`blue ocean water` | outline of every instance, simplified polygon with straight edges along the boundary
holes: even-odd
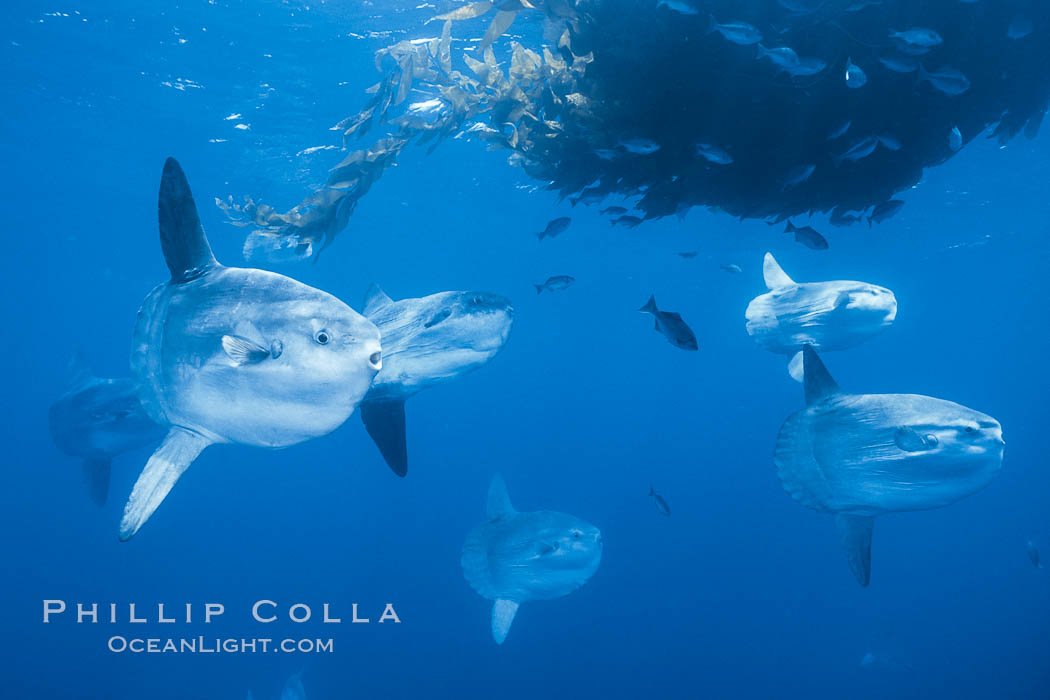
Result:
[[[1049,476],[1044,449],[1050,340],[1044,303],[1050,135],[999,143],[980,137],[901,194],[905,209],[881,225],[837,229],[813,218],[832,245],[827,252],[805,249],[776,227],[698,208],[631,229],[611,227],[595,206],[571,206],[479,142],[451,138],[432,153],[411,145],[358,205],[347,228],[317,260],[273,269],[334,294],[356,308],[373,281],[397,300],[447,290],[484,290],[509,297],[516,312],[510,342],[489,365],[407,402],[411,473],[403,480],[391,474],[355,415],[330,435],[276,452],[231,444],[208,448],[139,535],[125,544],[116,537],[123,503],[151,449],[116,457],[108,502],[101,510],[89,499],[77,460],[59,452],[48,434],[47,407],[68,388],[67,364],[79,350],[99,377],[126,376],[134,317],[145,294],[169,275],[158,245],[155,192],[165,157],[177,156],[187,174],[218,260],[241,266],[245,230],[230,225],[212,199],[246,195],[290,207],[323,182],[342,145],[330,126],[359,109],[377,76],[372,54],[394,41],[436,34],[421,23],[435,11],[412,3],[194,2],[145,4],[107,0],[82,6],[4,3],[1,141],[6,228],[1,307],[7,330],[2,511],[7,533],[0,656],[5,659],[4,698],[278,698],[286,678],[301,671],[308,698],[887,697],[1050,698],[1050,576],[1025,556],[1028,539],[1050,556]],[[871,586],[861,589],[850,574],[831,516],[804,509],[782,490],[771,458],[778,428],[803,402],[802,389],[785,372],[786,358],[761,350],[744,331],[744,307],[764,289],[760,261],[768,250],[795,280],[859,279],[890,287],[901,305],[892,328],[856,348],[823,359],[847,391],[923,393],[975,407],[1001,421],[1007,445],[1002,472],[986,489],[947,508],[879,517],[875,530]],[[523,604],[506,643],[497,647],[489,633],[490,604],[465,583],[458,561],[466,532],[484,520],[487,484],[499,472],[518,509],[569,512],[601,527],[605,552],[596,576],[570,597]],[[111,636],[333,638],[333,653],[137,654],[107,651]],[[651,295],[690,322],[701,351],[683,353],[652,330],[652,318],[635,312]],[[42,625],[43,600],[120,605],[121,623],[77,624],[71,612]],[[195,605],[193,623],[158,624],[155,604]],[[252,603],[276,601],[282,619],[265,626],[250,619]],[[559,215],[574,221],[558,239],[538,242],[534,234]],[[567,291],[536,294],[533,285],[563,273],[577,280]],[[313,620],[295,625],[284,612],[296,602],[312,606]],[[206,626],[200,617],[207,602],[224,603],[226,614]],[[647,495],[651,486],[667,499],[673,515],[662,518]],[[152,612],[148,624],[126,622],[127,603]],[[386,603],[393,603],[402,622],[377,624]],[[319,622],[324,602],[343,624]],[[370,624],[349,623],[353,602]]]

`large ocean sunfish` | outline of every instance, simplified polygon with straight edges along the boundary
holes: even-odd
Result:
[[[83,459],[84,477],[94,502],[100,506],[105,504],[109,488],[112,459],[119,454],[161,441],[168,429],[152,421],[141,405],[138,387],[131,378],[100,378],[93,375],[78,354],[71,364],[71,381],[69,389],[49,407],[49,426],[53,442],[65,454]]]
[[[984,488],[1000,471],[1004,449],[1001,426],[994,418],[949,401],[913,394],[846,394],[840,390],[815,352],[808,344],[803,350],[806,408],[790,416],[779,430],[774,459],[782,485],[795,500],[818,511],[834,514],[854,575],[862,586],[869,584],[873,518],[884,513],[930,509],[949,505]]]
[[[361,404],[361,416],[367,430],[392,470],[401,477],[407,473],[407,458],[405,400],[425,388],[458,377],[485,364],[501,350],[509,337],[514,311],[506,298],[490,293],[452,291],[394,301],[377,286],[373,284],[365,298],[363,314],[379,328],[383,341],[383,366]]]
[[[551,511],[517,512],[512,506],[502,478],[496,475],[491,483],[487,503],[487,522],[475,528],[468,534],[462,553],[461,564],[465,578],[480,595],[494,601],[491,620],[492,635],[498,645],[503,643],[520,604],[532,600],[549,600],[565,596],[581,587],[598,569],[602,552],[601,532],[596,527],[574,516]]]
[[[897,313],[897,302],[893,293],[888,289],[864,282],[845,280],[796,283],[783,270],[768,251],[764,257],[763,274],[768,292],[753,299],[745,311],[747,331],[759,345],[771,352],[793,356],[788,369],[796,380],[802,380],[802,362],[801,347],[807,344],[818,350],[842,350],[858,345],[892,324]]]
[[[158,205],[161,246],[172,278],[149,293],[138,313],[131,359],[132,375],[140,385],[142,404],[154,420],[171,426],[167,436],[144,468],[127,503],[119,531],[122,541],[132,537],[160,504],[181,475],[206,446],[216,443],[235,443],[274,448],[283,447],[326,434],[342,424],[354,410],[381,366],[379,329],[334,296],[273,272],[222,266],[214,258],[184,174],[175,159],[167,159],[162,176]]]

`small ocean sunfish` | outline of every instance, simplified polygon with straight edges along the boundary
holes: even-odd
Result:
[[[650,490],[649,495],[652,499],[657,510],[662,516],[670,517],[671,511],[669,506],[664,498],[651,487]]]
[[[694,351],[698,349],[698,343],[695,334],[682,318],[679,313],[662,311],[657,308],[655,298],[652,294],[646,304],[638,310],[653,315],[655,319],[655,330],[665,336],[672,345],[681,349]]]

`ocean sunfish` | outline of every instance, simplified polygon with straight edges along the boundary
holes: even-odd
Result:
[[[102,378],[93,376],[80,355],[76,355],[71,363],[71,380],[69,389],[49,407],[49,426],[53,442],[65,454],[83,459],[84,478],[94,502],[100,506],[105,504],[109,488],[112,458],[119,454],[160,441],[169,429],[151,420],[141,405],[137,385],[129,378]]]
[[[875,516],[885,513],[931,509],[949,505],[986,487],[1001,469],[1004,447],[1001,426],[995,419],[961,405],[941,399],[911,394],[846,394],[840,390],[814,350],[808,345],[803,347],[806,408],[790,416],[779,430],[774,459],[783,488],[797,501],[817,511],[834,514],[855,577],[863,587],[869,584],[872,529]],[[903,427],[924,438],[925,450],[914,440],[901,447],[898,433]]]
[[[158,205],[161,246],[172,277],[149,293],[139,310],[131,355],[132,376],[139,385],[141,402],[154,421],[172,426],[164,440],[147,463],[133,489],[120,526],[120,540],[128,540],[138,531],[200,452],[212,443],[231,443],[280,448],[329,433],[343,423],[364,396],[381,365],[379,329],[334,296],[273,272],[223,266],[216,261],[199,219],[189,185],[178,163],[169,157],[163,169]]]
[[[823,351],[848,349],[859,344],[880,332],[894,321],[898,309],[893,291],[868,283],[848,280],[796,283],[781,268],[771,253],[766,252],[763,266],[764,281],[769,291],[753,299],[745,311],[747,333],[762,347],[771,352],[794,356],[789,365],[789,373],[798,381],[802,381],[802,362],[801,347],[806,344]]]
[[[392,470],[401,477],[407,473],[405,400],[425,388],[455,378],[482,366],[495,356],[508,340],[513,318],[513,308],[506,298],[490,293],[452,291],[394,301],[374,284],[366,294],[363,311],[366,317],[380,329],[383,345],[383,366],[361,404],[361,416],[367,430]]]
[[[601,533],[596,527],[571,515],[550,511],[518,512],[512,507],[503,479],[497,474],[490,485],[487,504],[487,522],[474,528],[468,535],[464,545],[461,563],[465,578],[480,595],[494,601],[491,622],[492,635],[498,645],[503,643],[520,604],[532,600],[549,600],[565,596],[579,588],[597,571],[602,551]]]

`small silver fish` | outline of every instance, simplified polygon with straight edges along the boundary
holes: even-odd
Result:
[[[917,60],[909,56],[901,56],[892,55],[888,56],[882,56],[878,59],[882,65],[891,71],[904,74],[915,72],[919,69],[919,64]]]
[[[546,290],[551,292],[565,290],[574,284],[575,280],[572,276],[564,275],[550,276],[543,284],[534,284],[537,294],[539,294]]]
[[[719,268],[731,274],[739,274],[742,272],[742,268],[737,264],[732,263],[728,264],[721,264]]]
[[[660,150],[661,146],[653,140],[645,138],[634,138],[636,139],[622,140],[618,144],[628,152],[640,155],[648,155]]]
[[[960,150],[963,144],[961,130],[956,126],[950,131],[948,141],[950,150],[953,152]]]
[[[762,41],[763,37],[762,33],[752,25],[742,22],[730,22],[721,24],[714,24],[708,29],[708,33],[717,32],[723,36],[726,40],[739,45],[752,45]]]
[[[542,231],[536,234],[539,240],[550,237],[551,238],[555,237],[562,233],[568,228],[571,223],[571,217],[558,217],[548,222],[546,228]]]
[[[879,135],[878,137],[879,144],[892,151],[897,151],[901,150],[902,146],[901,142],[897,138],[890,135]]]
[[[696,15],[700,13],[696,8],[689,4],[680,0],[658,0],[657,7],[665,7],[669,10],[682,15]]]
[[[789,71],[799,65],[799,57],[795,51],[789,47],[785,46],[768,49],[760,42],[757,46],[757,51],[756,58],[760,60],[767,57],[771,62],[782,70]]]
[[[827,140],[834,140],[842,136],[848,131],[852,124],[851,120],[847,120],[835,128],[828,134]]]
[[[781,190],[787,190],[806,182],[815,170],[816,166],[813,164],[804,164],[794,167],[787,171],[787,172],[780,181]]]
[[[937,90],[949,96],[956,96],[966,92],[971,84],[968,78],[960,71],[948,66],[943,67],[932,73],[926,71],[920,63],[918,74],[919,82],[928,81]]]
[[[786,69],[788,73],[794,77],[800,77],[811,76],[821,72],[827,67],[827,63],[823,59],[812,57],[800,58],[797,64],[790,68]]]
[[[713,163],[724,165],[733,163],[733,158],[726,150],[714,145],[699,142],[696,146],[696,154]]]
[[[671,511],[669,506],[664,498],[660,495],[651,487],[650,488],[649,495],[652,499],[657,510],[660,514],[666,517],[670,517]]]
[[[916,27],[903,31],[890,33],[890,38],[911,46],[929,49],[942,43],[943,39],[935,30],[922,27]]]
[[[855,143],[843,153],[836,158],[836,162],[841,162],[842,160],[857,161],[867,157],[873,152],[878,145],[879,141],[876,136],[868,136]]]
[[[865,72],[858,66],[853,63],[851,58],[847,58],[847,62],[844,74],[846,84],[848,88],[855,89],[863,87],[867,82],[867,77]]]

